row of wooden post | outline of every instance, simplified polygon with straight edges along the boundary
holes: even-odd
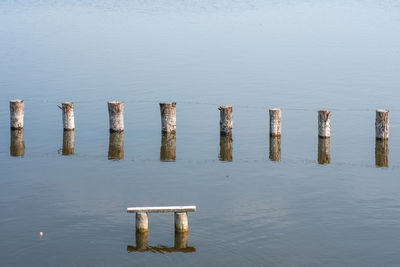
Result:
[[[120,101],[109,101],[108,105],[110,132],[124,132],[124,103]],[[161,128],[163,133],[176,133],[176,102],[160,103],[161,121]],[[24,123],[24,100],[12,100],[10,103],[10,119],[11,129],[23,129]],[[389,111],[380,109],[376,111],[376,119],[375,123],[376,133],[376,139],[384,140],[389,138]],[[233,113],[232,106],[220,106],[220,134],[228,134],[232,133],[233,125]],[[62,111],[63,125],[64,130],[71,131],[75,130],[74,113],[74,106],[73,102],[65,102],[59,107]],[[328,110],[318,110],[318,136],[322,138],[330,138],[330,124],[331,112]],[[282,115],[280,109],[273,108],[269,110],[270,120],[270,136],[281,136],[281,131]]]
[[[176,157],[176,103],[172,102],[170,103],[160,103],[162,139],[160,153],[160,160],[165,161],[174,161]],[[108,105],[110,125],[110,130],[109,151],[108,155],[109,159],[122,159],[124,154],[123,146],[124,134],[124,120],[123,116],[124,110],[124,106],[123,102],[117,101],[109,101]],[[24,104],[23,100],[14,100],[10,102],[11,140],[12,145],[10,151],[12,156],[22,156],[25,147],[23,135],[24,115]],[[387,110],[377,110],[375,125],[377,142],[376,143],[375,153],[377,166],[388,166],[388,146],[387,142],[389,135],[389,118]],[[232,145],[233,141],[232,136],[233,123],[232,114],[232,106],[220,106],[220,151],[219,158],[223,161],[232,161]],[[323,164],[330,163],[330,119],[331,113],[327,110],[318,111],[318,134],[319,138],[318,147],[318,163]],[[63,139],[63,147],[62,151],[63,155],[70,155],[74,153],[74,131],[75,127],[74,116],[74,104],[71,102],[66,102],[58,107],[62,110],[63,126],[64,130]],[[269,110],[270,120],[270,143],[269,156],[272,161],[280,161],[281,157],[281,148],[282,116],[281,110],[275,108]]]

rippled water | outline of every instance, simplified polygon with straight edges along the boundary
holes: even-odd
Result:
[[[196,1],[70,1],[0,1],[0,181],[0,260],[2,266],[132,266],[398,266],[400,262],[399,222],[400,218],[400,75],[400,5],[398,1]],[[179,238],[174,237],[173,214],[149,214],[149,237],[135,236],[134,215],[125,212],[127,206],[197,205],[197,212],[189,214],[188,249],[179,249]],[[109,136],[106,101],[114,99],[125,101],[125,132],[123,136]],[[158,102],[177,101],[177,132],[175,140],[161,135]],[[25,99],[24,149],[21,143],[21,133],[10,133],[8,101],[17,98]],[[76,130],[74,136],[74,148],[68,147],[70,137],[62,133],[61,114],[56,105],[64,101],[75,101]],[[390,138],[388,144],[375,142],[374,124],[376,108],[390,109]],[[220,138],[218,105],[233,104],[234,128],[232,139]],[[281,107],[283,114],[283,134],[281,140],[268,140],[268,107]],[[332,135],[329,145],[317,138],[317,109],[330,109],[332,113]],[[147,237],[148,249],[140,249]]]

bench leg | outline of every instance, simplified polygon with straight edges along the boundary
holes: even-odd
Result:
[[[175,216],[175,231],[178,232],[187,232],[188,230],[188,217],[186,212],[176,212],[174,218]]]
[[[148,214],[144,212],[138,212],[140,213],[136,213],[136,231],[141,232],[147,232],[148,230]]]

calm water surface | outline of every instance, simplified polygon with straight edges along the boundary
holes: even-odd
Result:
[[[4,0],[0,2],[0,161],[0,261],[2,266],[354,266],[398,266],[400,262],[400,51],[400,3],[396,1],[227,1],[93,1]],[[134,216],[124,211],[129,206],[187,205],[197,205],[198,211],[189,215],[190,230],[186,250],[177,249],[180,238],[174,239],[173,214],[149,214],[149,237],[135,237]],[[106,101],[114,99],[125,101],[125,132],[123,136],[109,134]],[[158,102],[177,101],[177,133],[175,137],[161,135]],[[25,99],[24,149],[20,133],[9,133],[8,100],[16,98]],[[63,101],[75,101],[76,128],[73,149],[61,128],[61,113],[56,105]],[[391,133],[389,143],[374,142],[374,121],[376,108],[390,109]],[[220,138],[218,105],[232,104],[234,109],[234,129],[232,138]],[[268,107],[281,107],[283,114],[283,134],[280,140],[268,140]],[[332,109],[332,137],[329,144],[317,138],[317,109]],[[148,238],[147,252],[136,251],[143,243]]]

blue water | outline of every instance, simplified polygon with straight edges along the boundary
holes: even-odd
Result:
[[[189,266],[398,266],[400,262],[399,250],[400,190],[400,75],[400,4],[396,1],[210,1],[37,1],[6,1],[0,2],[0,123],[0,196],[0,261],[2,266]],[[127,252],[127,246],[135,246],[134,215],[124,212],[130,206],[187,205],[197,205],[198,211],[189,214],[188,246],[196,249],[190,253]],[[162,142],[158,102],[177,101],[176,159],[168,163],[159,159]],[[119,160],[109,160],[109,142],[107,100],[125,101],[124,156]],[[11,99],[25,99],[24,157],[10,156],[9,103]],[[148,247],[174,247],[173,214],[149,214]],[[234,125],[231,161],[221,161],[218,106],[233,104]],[[76,125],[74,154],[62,156],[63,137],[61,113],[56,104],[74,100]],[[329,164],[323,164],[318,160],[317,109],[330,109],[332,113]],[[268,113],[269,107],[281,107],[283,115],[280,162],[270,160]],[[390,138],[385,153],[376,153],[374,122],[376,108],[390,109]]]

